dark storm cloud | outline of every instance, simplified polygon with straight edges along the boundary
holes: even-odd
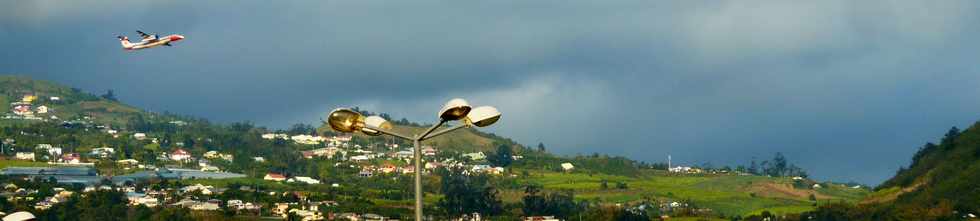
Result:
[[[490,131],[530,144],[544,142],[553,151],[565,154],[600,152],[658,162],[668,154],[683,164],[744,165],[752,157],[767,158],[779,150],[819,178],[878,183],[906,163],[916,147],[941,135],[949,126],[967,126],[977,119],[980,81],[977,64],[977,5],[970,1],[919,2],[899,1],[737,2],[733,1],[664,3],[644,1],[616,0],[612,1],[501,1],[479,2],[441,1],[312,1],[308,2],[212,1],[9,1],[0,3],[0,72],[29,75],[99,92],[112,88],[127,102],[152,110],[197,115],[224,122],[250,120],[276,128],[299,122],[314,123],[331,108],[356,105],[422,122],[432,119],[441,103],[453,97],[466,97],[475,105],[496,105],[505,115]],[[131,33],[137,28],[161,34],[180,33],[189,37],[175,47],[127,53],[121,51],[113,35]]]

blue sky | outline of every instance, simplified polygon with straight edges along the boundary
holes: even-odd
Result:
[[[453,97],[465,97],[474,105],[496,105],[505,115],[490,131],[527,144],[545,143],[551,151],[570,155],[597,152],[659,162],[671,154],[676,164],[746,165],[751,158],[770,158],[777,150],[817,178],[878,184],[908,162],[913,152],[924,143],[937,140],[951,126],[967,127],[980,118],[980,78],[977,5],[974,1],[749,1],[691,1],[669,2],[621,0],[599,1],[274,1],[41,1],[0,1],[0,73],[27,75],[100,93],[113,88],[122,101],[154,111],[166,111],[204,117],[221,122],[250,120],[269,127],[285,127],[294,123],[315,123],[333,107],[358,106],[421,122],[433,121],[440,104]],[[174,47],[124,53],[113,36],[124,34],[136,39],[135,29],[162,34],[180,33],[188,37]]]

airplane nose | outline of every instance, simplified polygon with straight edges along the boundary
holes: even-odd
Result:
[[[170,40],[173,41],[179,41],[184,39],[185,37],[181,35],[172,35]]]

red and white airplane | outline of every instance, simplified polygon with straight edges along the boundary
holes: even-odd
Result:
[[[137,32],[141,35],[142,38],[141,42],[133,43],[129,41],[128,37],[124,36],[116,36],[120,41],[124,50],[137,50],[150,48],[159,46],[163,45],[168,46],[174,46],[169,43],[179,41],[184,39],[184,36],[175,34],[166,36],[162,38],[155,34],[147,34],[143,32],[138,30]]]

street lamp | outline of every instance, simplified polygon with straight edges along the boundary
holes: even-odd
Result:
[[[400,134],[392,131],[392,125],[384,119],[378,116],[365,117],[359,113],[350,109],[340,108],[334,110],[329,114],[327,122],[334,131],[351,133],[359,131],[367,135],[374,136],[385,134],[395,137],[413,141],[414,149],[415,179],[415,220],[422,221],[422,198],[421,175],[422,170],[421,159],[421,142],[432,138],[461,128],[473,126],[484,127],[491,125],[500,119],[501,114],[496,108],[489,106],[484,106],[473,108],[464,99],[456,98],[447,102],[438,114],[440,121],[421,134],[410,136]],[[461,124],[439,131],[434,131],[447,122],[460,120]]]

